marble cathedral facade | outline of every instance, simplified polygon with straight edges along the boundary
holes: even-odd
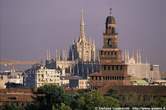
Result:
[[[72,45],[69,49],[69,52],[67,49],[61,50],[60,49],[56,51],[56,60],[55,58],[56,63],[56,67],[62,70],[62,75],[65,76],[65,74],[72,75],[76,75],[86,77],[90,74],[94,72],[98,71],[98,62],[96,58],[96,49],[95,42],[90,40],[86,35],[85,32],[85,25],[84,20],[83,11],[81,12],[80,29],[80,33],[79,37],[77,41],[75,39]],[[49,54],[48,55],[49,57]]]
[[[72,47],[71,45],[70,54],[70,59],[72,59],[84,62],[88,62],[95,61],[96,59],[96,51],[95,42],[93,41],[89,41],[91,40],[87,37],[89,36],[86,36],[85,31],[85,24],[84,22],[83,9],[81,13],[80,28],[80,35],[78,41],[74,41]]]

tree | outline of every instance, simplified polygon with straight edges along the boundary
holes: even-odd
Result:
[[[56,85],[55,85],[49,84],[51,85],[45,85],[39,88],[38,89],[38,93],[45,94],[45,96],[43,97],[38,97],[37,102],[39,102],[39,106],[40,108],[38,109],[43,110],[51,110],[53,105],[56,107],[54,108],[60,108],[61,104],[63,101],[64,92],[63,88]]]
[[[60,110],[72,110],[69,106],[64,104],[65,103],[61,103],[61,105]]]
[[[37,105],[32,103],[33,104],[27,104],[25,108],[25,110],[38,110],[38,106]]]
[[[114,98],[109,96],[105,96],[104,98],[105,100],[104,101],[104,105],[102,106],[109,107],[120,107],[120,103],[119,100],[118,100]]]
[[[94,110],[96,106],[97,107],[119,107],[119,101],[113,98],[114,97],[107,96],[103,96],[100,92],[96,91],[91,91],[86,93],[80,94],[76,97],[73,98],[75,99],[72,104],[75,106],[72,106],[71,104],[72,109],[75,110]]]
[[[156,107],[166,107],[166,97],[159,97],[158,99],[157,97],[153,103],[153,106]]]
[[[4,110],[21,110],[21,108],[17,106],[18,105],[11,103],[13,104],[9,104],[5,105]]]

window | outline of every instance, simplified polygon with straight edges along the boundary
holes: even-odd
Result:
[[[110,70],[110,66],[108,66],[108,70]]]
[[[120,67],[120,70],[122,70],[122,64]]]
[[[112,70],[114,70],[114,65],[112,65]]]
[[[101,55],[103,55],[103,51],[101,51]]]
[[[97,81],[97,76],[95,78]]]
[[[112,79],[115,80],[115,76],[113,76]]]
[[[104,70],[106,70],[106,65],[104,65]]]
[[[111,50],[111,55],[113,55],[113,52]]]
[[[108,39],[107,44],[108,45],[110,46],[111,44],[111,39]]]
[[[118,64],[117,66],[116,64],[116,70],[120,69],[119,68]]]
[[[12,100],[16,100],[16,97],[8,97],[8,99]]]

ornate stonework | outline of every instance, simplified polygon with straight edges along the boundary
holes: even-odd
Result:
[[[85,25],[84,23],[83,10],[81,14],[80,29],[80,35],[78,41],[73,43],[72,50],[72,55],[74,55],[74,59],[78,59],[80,61],[86,62],[95,61],[95,56],[96,58],[95,54],[96,50],[95,47],[95,43],[89,40],[89,39],[85,34]]]

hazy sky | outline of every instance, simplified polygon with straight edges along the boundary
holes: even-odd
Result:
[[[46,49],[50,48],[51,50],[52,56],[55,56],[55,52],[56,48],[64,48],[69,47],[72,43],[74,39],[79,37],[79,33],[80,13],[82,8],[84,9],[86,28],[86,35],[90,37],[95,40],[98,48],[101,48],[103,41],[102,34],[104,30],[105,19],[108,14],[109,16],[109,8],[113,8],[112,13],[116,18],[118,27],[117,28],[119,34],[120,42],[120,49],[129,48],[130,50],[137,49],[143,49],[143,54],[144,58],[147,57],[149,62],[155,64],[159,64],[162,70],[166,71],[166,0],[0,0],[0,59],[10,59],[25,60],[38,59],[45,58]]]

